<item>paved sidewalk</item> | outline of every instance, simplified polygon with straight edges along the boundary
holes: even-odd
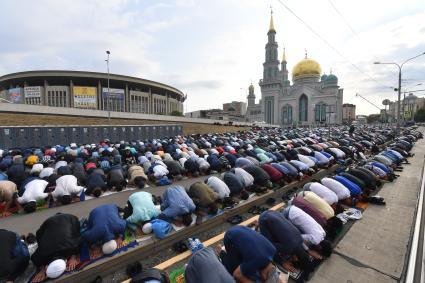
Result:
[[[309,282],[315,283],[340,282],[349,283],[362,282],[398,282],[402,276],[411,230],[413,223],[424,161],[425,145],[425,138],[417,142],[412,151],[416,155],[409,159],[410,165],[403,165],[403,172],[397,172],[401,175],[395,182],[385,184],[378,194],[385,198],[386,206],[370,205],[363,214],[363,219],[357,221],[335,248],[333,255],[320,266]]]

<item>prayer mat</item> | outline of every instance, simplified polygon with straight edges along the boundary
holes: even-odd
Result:
[[[356,208],[358,208],[362,210],[364,210],[368,207],[368,203],[366,202],[358,202],[356,206]]]
[[[69,262],[67,262],[67,270],[62,276],[81,270],[88,265],[93,263],[104,258],[111,257],[121,252],[127,251],[129,249],[138,246],[138,244],[134,236],[126,235],[123,241],[123,246],[119,248],[109,255],[103,255],[100,246],[89,248],[85,243],[81,248],[79,258],[77,255],[77,263],[75,268],[70,268],[68,265]],[[47,267],[45,265],[37,272],[32,276],[29,282],[33,283],[37,283],[46,281],[47,279],[45,272]]]
[[[19,211],[18,207],[15,206],[15,207],[9,209],[4,215],[0,215],[0,219],[3,218],[5,218],[14,215],[21,215],[28,214],[23,211]],[[37,202],[37,206],[36,211],[43,210],[49,208],[49,205],[47,201],[45,200],[40,200],[38,201]],[[0,210],[1,210],[5,207],[4,206],[2,203],[0,206]]]
[[[174,270],[169,274],[170,282],[173,283],[186,283],[184,275],[185,270],[184,268],[180,268],[175,270]]]

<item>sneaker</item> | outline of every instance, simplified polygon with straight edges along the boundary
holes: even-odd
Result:
[[[204,248],[204,246],[200,240],[196,238],[188,238],[188,246],[192,253],[196,253],[195,252]]]
[[[343,212],[347,215],[348,219],[358,220],[362,218],[362,214],[360,210],[354,208],[350,208],[345,212]]]

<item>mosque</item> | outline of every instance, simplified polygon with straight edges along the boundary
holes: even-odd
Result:
[[[255,103],[256,97],[253,84],[249,85],[248,103],[246,116],[249,122],[264,122],[271,124],[280,125],[284,127],[295,126],[305,126],[331,124],[342,124],[342,119],[343,89],[338,86],[338,79],[332,72],[328,75],[322,73],[320,64],[307,56],[307,51],[304,58],[295,65],[292,71],[292,85],[288,77],[287,62],[284,48],[283,51],[282,62],[278,61],[278,45],[275,39],[276,33],[273,20],[273,14],[272,12],[268,33],[268,41],[265,46],[265,61],[263,64],[263,78],[258,82],[261,90],[261,98],[258,104]]]

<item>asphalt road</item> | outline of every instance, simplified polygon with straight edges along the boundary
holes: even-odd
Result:
[[[67,205],[41,210],[31,214],[17,215],[11,216],[0,220],[0,228],[9,230],[20,234],[35,233],[44,221],[51,216],[59,212],[72,214],[78,217],[78,218],[87,217],[92,209],[102,204],[110,203],[114,203],[121,207],[126,205],[129,195],[140,190],[131,190],[110,195],[94,199],[87,200],[83,202],[78,202]],[[204,180],[208,176],[201,176],[196,178],[190,178],[179,181],[173,182],[174,185],[181,185],[185,187],[188,187],[195,182]],[[159,187],[152,185],[149,187],[142,190],[160,196],[168,186]]]

